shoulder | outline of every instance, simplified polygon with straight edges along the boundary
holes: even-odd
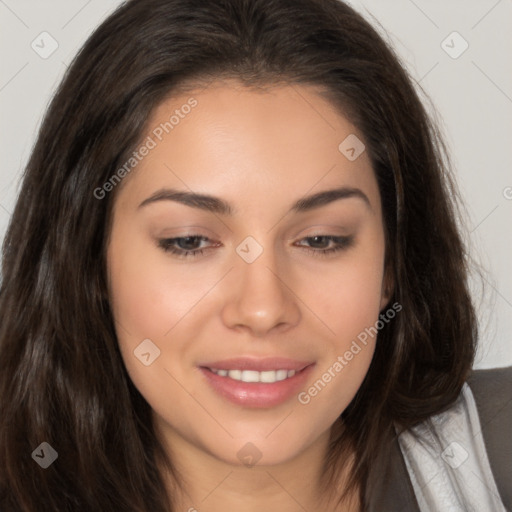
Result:
[[[512,392],[510,387],[501,388],[502,385],[512,384],[512,366],[507,367],[478,370],[472,370],[472,371],[468,379],[468,383],[471,387],[473,393],[478,392],[485,392],[486,389],[492,388],[498,394],[506,395],[511,399]],[[500,388],[502,392],[500,394]]]
[[[512,435],[512,367],[487,370],[474,370],[467,380],[476,404],[484,442],[495,481],[502,500],[507,509],[512,510]],[[384,439],[376,461],[370,472],[366,498],[369,505],[368,510],[374,512],[420,511],[414,490],[398,440],[398,434]],[[445,414],[450,412],[450,408]]]
[[[467,381],[474,397],[478,412],[484,441],[491,467],[499,492],[506,507],[512,508],[512,438],[511,434],[512,430],[512,367],[484,370],[474,370]]]

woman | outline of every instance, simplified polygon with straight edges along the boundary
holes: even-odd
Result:
[[[491,391],[487,376],[471,375],[478,326],[467,286],[467,257],[456,224],[455,189],[443,163],[442,145],[398,59],[369,25],[348,6],[335,0],[187,0],[131,0],[124,4],[96,30],[75,59],[50,106],[29,163],[3,248],[0,347],[1,444],[0,509],[9,511],[332,510],[503,510],[510,505],[509,467],[499,458],[509,442],[498,436],[511,415],[485,410],[492,395],[496,410],[509,411],[509,396]],[[511,381],[510,371],[502,371],[500,385]]]

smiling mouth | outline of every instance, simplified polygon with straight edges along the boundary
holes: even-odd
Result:
[[[296,364],[294,369],[281,368],[260,370],[235,368],[231,369],[227,367],[219,368],[204,366],[199,367],[211,388],[220,396],[239,406],[257,408],[267,408],[277,406],[289,400],[304,387],[315,364],[314,363],[304,365]]]
[[[232,370],[209,368],[207,369],[219,376],[247,383],[273,383],[285,380],[292,377],[300,371],[282,369],[265,371],[245,370],[240,370],[236,369]]]
[[[270,408],[281,404],[289,400],[305,386],[315,365],[315,362],[279,357],[260,358],[248,357],[235,357],[235,358],[199,363],[198,367],[210,388],[219,396],[238,406],[257,408]]]

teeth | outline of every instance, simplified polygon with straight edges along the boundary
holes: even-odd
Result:
[[[228,376],[231,378],[235,380],[242,380],[242,371],[238,370],[232,370],[228,371]]]
[[[264,371],[260,372],[251,370],[225,370],[209,369],[214,373],[222,377],[228,377],[234,380],[250,383],[255,383],[259,382],[264,383],[272,383],[284,380],[288,378],[292,377],[296,374],[296,370],[287,370],[283,369],[271,371]]]
[[[245,382],[258,382],[260,381],[260,377],[259,372],[255,371],[248,371],[246,370],[241,372],[241,378],[238,380],[241,380]]]

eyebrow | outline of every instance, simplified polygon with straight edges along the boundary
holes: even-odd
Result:
[[[140,203],[139,208],[144,207],[150,204],[162,201],[174,201],[185,205],[191,207],[226,216],[232,216],[235,212],[234,208],[224,200],[214,196],[178,190],[174,189],[165,188],[157,191],[149,197]],[[326,205],[338,200],[352,198],[360,198],[372,210],[371,204],[366,194],[358,188],[341,187],[320,192],[301,198],[294,203],[289,211],[297,213],[306,212]]]

